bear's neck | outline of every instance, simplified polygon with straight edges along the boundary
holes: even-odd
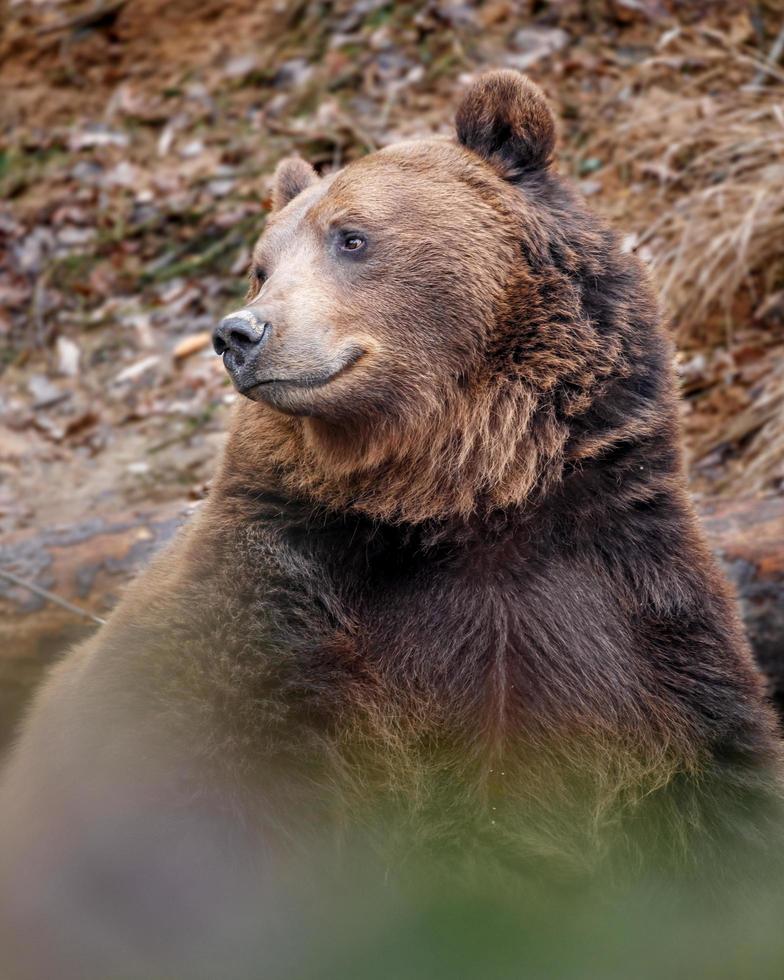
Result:
[[[353,430],[312,419],[292,418],[257,403],[243,402],[238,406],[212,497],[226,501],[235,515],[245,509],[252,519],[255,500],[264,494],[275,494],[286,501],[323,510],[360,515],[379,522],[416,525],[428,522],[468,522],[491,512],[518,507],[560,479],[568,433],[552,414],[543,413],[535,393],[519,381],[511,384],[501,378],[477,388],[467,397],[457,391],[413,425],[377,427],[370,431]]]
[[[213,511],[223,509],[231,523],[244,515],[252,522],[267,510],[262,501],[274,498],[276,507],[323,522],[325,512],[382,524],[481,529],[492,515],[537,511],[543,506],[588,512],[604,499],[630,503],[683,483],[681,458],[677,449],[677,413],[669,384],[648,402],[640,400],[640,380],[623,376],[605,384],[602,398],[588,401],[580,414],[562,408],[554,391],[541,392],[521,380],[496,377],[482,385],[444,397],[440,405],[407,426],[389,423],[365,432],[283,415],[264,405],[244,400],[237,406],[224,456],[211,494]]]

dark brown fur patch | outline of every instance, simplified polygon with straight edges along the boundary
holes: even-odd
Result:
[[[504,176],[513,179],[528,171],[543,169],[550,164],[555,144],[555,120],[541,90],[528,79],[513,71],[488,73],[472,86],[459,107],[456,118],[458,141],[481,156]]]

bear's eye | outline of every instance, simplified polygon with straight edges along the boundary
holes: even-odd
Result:
[[[264,269],[257,265],[252,265],[248,273],[249,283],[246,295],[246,301],[253,299],[258,295],[267,277]]]
[[[366,240],[364,236],[358,233],[352,232],[342,234],[340,242],[341,250],[348,252],[356,252],[364,248],[366,244]]]

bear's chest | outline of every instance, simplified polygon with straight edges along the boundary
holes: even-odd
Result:
[[[592,567],[573,558],[509,547],[500,552],[422,554],[407,548],[374,552],[372,540],[347,550],[343,538],[322,547],[254,535],[231,565],[230,584],[234,646],[217,666],[233,730],[242,729],[240,753],[264,751],[251,770],[262,775],[266,799],[271,771],[287,785],[304,774],[303,793],[316,793],[314,805],[338,797],[334,807],[352,814],[392,814],[394,827],[408,827],[412,813],[418,828],[480,842],[502,842],[525,826],[534,838],[555,824],[589,833],[596,792],[614,794],[612,787],[638,764],[643,774],[663,748],[641,714],[640,676],[616,597]],[[238,711],[252,689],[258,710]]]
[[[395,716],[453,736],[457,733],[491,742],[533,737],[560,729],[605,731],[609,721],[636,723],[639,671],[631,670],[628,625],[610,581],[604,581],[594,565],[571,556],[548,553],[530,539],[481,544],[471,549],[445,545],[423,549],[418,541],[392,528],[341,528],[299,535],[270,535],[251,539],[253,547],[235,566],[251,570],[242,607],[251,611],[245,647],[284,651],[286,673],[298,691],[309,691],[327,712],[351,716],[352,699],[381,718],[396,726]]]

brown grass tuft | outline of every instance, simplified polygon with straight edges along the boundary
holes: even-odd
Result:
[[[731,317],[738,292],[748,288],[759,294],[784,274],[784,72],[768,66],[766,85],[753,82],[761,62],[714,33],[697,30],[664,37],[657,55],[641,63],[631,85],[602,110],[615,115],[614,123],[592,150],[633,180],[634,214],[626,214],[638,227],[634,246],[643,251],[663,292],[664,302],[679,328],[688,332],[718,308]],[[670,90],[673,62],[681,68],[677,93]],[[618,217],[628,208],[628,201],[617,203]]]
[[[654,55],[623,76],[624,87],[601,107],[596,139],[585,153],[610,164],[605,179],[618,181],[629,191],[608,195],[610,215],[620,227],[634,230],[629,242],[651,267],[680,348],[722,368],[699,377],[687,422],[694,462],[721,457],[725,469],[717,480],[709,479],[711,489],[746,493],[777,489],[784,479],[784,304],[775,300],[784,286],[784,72],[748,46],[749,37],[734,38],[701,28],[672,30],[663,36]],[[719,391],[729,385],[738,398],[731,412],[721,410]],[[753,347],[760,353],[752,371],[748,367],[748,350]]]

